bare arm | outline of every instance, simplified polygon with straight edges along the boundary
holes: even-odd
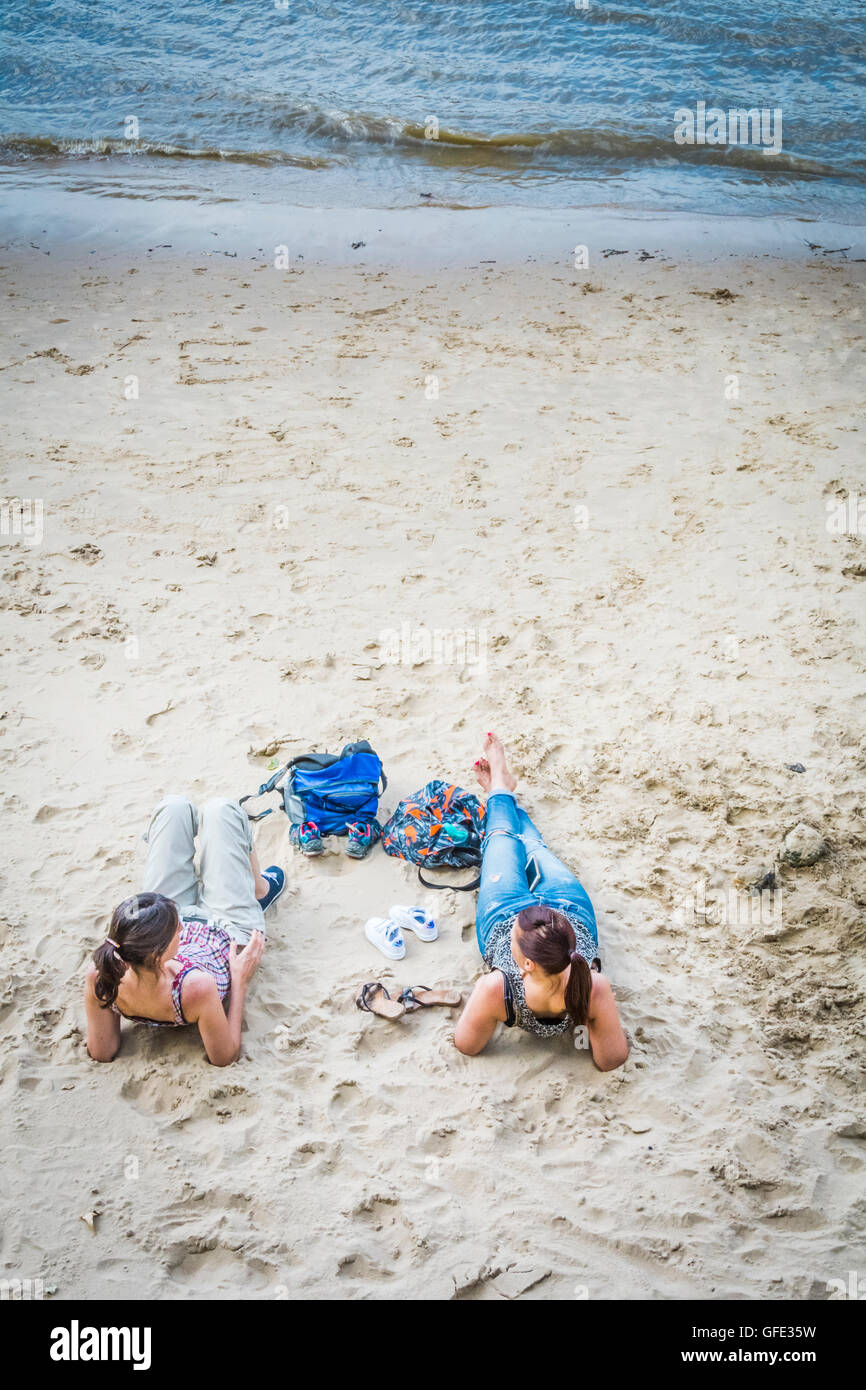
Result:
[[[605,976],[593,973],[593,978],[588,1025],[590,1046],[595,1064],[602,1071],[612,1070],[624,1063],[629,1055],[629,1046],[618,1015],[615,999],[609,980]]]
[[[456,1048],[465,1055],[472,1056],[481,1052],[492,1037],[498,1022],[504,1022],[507,1016],[505,1005],[503,976],[500,971],[496,970],[481,977],[476,983],[455,1029],[454,1042]]]
[[[184,1016],[189,1023],[197,1023],[207,1055],[211,1063],[217,1066],[228,1066],[236,1060],[240,1052],[241,1026],[245,996],[245,988],[232,985],[228,1013],[224,1009],[214,978],[205,971],[188,971],[182,983],[182,1005]]]
[[[228,1012],[224,1009],[214,978],[205,971],[193,970],[186,975],[182,984],[182,1004],[184,1017],[191,1023],[197,1023],[207,1055],[212,1064],[220,1067],[229,1065],[236,1061],[240,1053],[242,1020],[247,986],[260,960],[264,945],[264,938],[261,932],[254,932],[250,942],[239,957],[237,943],[232,943],[229,961],[231,976],[231,984]]]
[[[95,994],[94,985],[98,972],[92,963],[87,970],[84,993],[87,1029],[87,1050],[92,1059],[99,1062],[111,1062],[119,1050],[121,1033],[120,1018],[114,1011],[101,1005]]]

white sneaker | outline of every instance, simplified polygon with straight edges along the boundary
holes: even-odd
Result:
[[[396,905],[389,908],[390,918],[404,931],[412,930],[421,941],[432,942],[438,938],[438,928],[434,919],[428,915],[424,909],[417,907]]]
[[[367,921],[364,929],[366,938],[385,956],[390,959],[397,960],[404,958],[406,951],[405,944],[400,927],[393,920],[377,917],[373,917]]]

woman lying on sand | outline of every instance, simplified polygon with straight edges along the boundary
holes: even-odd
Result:
[[[485,1048],[500,1021],[543,1037],[558,1036],[570,1028],[585,1027],[594,1062],[602,1070],[611,1070],[625,1062],[629,1051],[609,982],[600,972],[595,914],[587,893],[567,867],[552,854],[512,793],[517,781],[509,769],[501,739],[489,733],[485,742],[486,757],[476,762],[476,775],[487,795],[486,825],[476,923],[478,945],[491,971],[477,982],[457,1026],[454,1042],[460,1052],[474,1056]]]
[[[152,1026],[198,1025],[209,1061],[218,1066],[231,1065],[239,1056],[242,1014],[246,990],[264,950],[263,911],[279,897],[285,882],[283,871],[275,866],[261,872],[253,845],[250,820],[236,801],[214,799],[203,807],[200,843],[200,882],[193,868],[198,819],[194,805],[184,797],[169,796],[155,809],[145,838],[149,846],[142,893],[123,901],[113,913],[108,937],[94,952],[85,987],[88,1053],[95,1061],[111,1062],[120,1046],[122,1016]],[[238,943],[246,947],[239,956]]]

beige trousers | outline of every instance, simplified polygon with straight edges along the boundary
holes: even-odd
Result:
[[[253,846],[251,822],[238,802],[223,798],[210,799],[202,809],[200,821],[197,809],[187,797],[167,796],[154,811],[144,838],[149,848],[141,891],[159,892],[174,901],[183,920],[205,919],[217,922],[240,944],[248,942],[253,930],[264,931],[264,915],[255,897],[255,882],[249,859]],[[194,863],[197,834],[200,863],[197,876]]]

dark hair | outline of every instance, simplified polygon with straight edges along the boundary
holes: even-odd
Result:
[[[586,1025],[588,1019],[592,983],[589,964],[576,950],[575,933],[567,918],[561,913],[540,905],[525,908],[517,917],[516,923],[519,945],[524,954],[548,974],[561,974],[570,964],[571,968],[565,991],[565,1006],[573,1027]]]
[[[174,902],[158,893],[143,893],[124,900],[114,911],[106,940],[94,951],[92,959],[98,970],[93,990],[103,1009],[116,1001],[119,985],[129,965],[135,970],[151,968],[170,943],[177,927],[178,915]]]

